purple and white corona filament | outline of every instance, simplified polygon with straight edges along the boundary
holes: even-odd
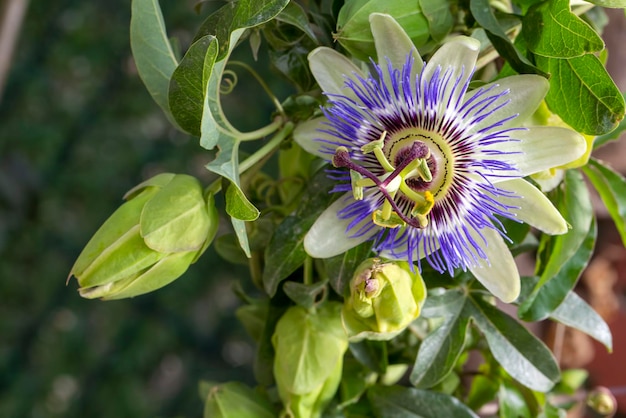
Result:
[[[585,151],[584,138],[569,129],[552,127],[523,127],[523,122],[537,109],[548,89],[548,82],[540,76],[520,75],[502,79],[474,90],[468,90],[481,44],[473,38],[458,37],[444,44],[425,65],[403,29],[389,15],[371,14],[370,20],[379,62],[372,65],[372,73],[366,74],[340,54],[330,48],[318,48],[308,56],[312,72],[329,101],[322,117],[301,125],[294,134],[296,141],[307,150],[328,160],[337,168],[331,175],[339,181],[334,191],[346,193],[320,216],[305,238],[305,248],[311,256],[323,258],[339,254],[367,240],[374,240],[374,250],[386,257],[414,261],[425,258],[436,270],[452,274],[455,268],[469,269],[492,293],[508,303],[519,295],[519,274],[504,239],[506,233],[497,217],[511,218],[526,222],[547,233],[556,234],[567,232],[567,223],[546,197],[522,177],[576,159]]]

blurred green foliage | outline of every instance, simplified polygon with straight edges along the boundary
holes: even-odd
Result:
[[[236,276],[247,276],[246,267],[224,266],[212,248],[178,281],[164,290],[140,298],[111,302],[88,301],[79,297],[75,280],[65,283],[69,270],[83,246],[104,220],[122,203],[122,194],[146,178],[163,171],[193,174],[206,183],[212,178],[203,166],[214,156],[199,147],[197,140],[173,130],[138,78],[130,52],[129,39],[130,4],[121,0],[87,2],[64,0],[53,2],[31,2],[0,106],[0,350],[0,417],[85,417],[200,416],[203,408],[197,387],[199,379],[252,381],[250,366],[254,355],[252,344],[233,316],[239,302],[231,290]],[[162,2],[169,32],[186,48],[206,12],[196,16],[193,2]],[[242,128],[255,127],[268,118],[269,106],[246,109]],[[246,94],[229,97],[234,109],[247,103]]]

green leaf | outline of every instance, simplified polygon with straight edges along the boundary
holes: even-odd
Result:
[[[467,399],[466,405],[474,410],[478,410],[482,406],[496,398],[499,388],[499,383],[494,378],[481,374],[477,374],[471,382],[471,385]]]
[[[532,418],[531,412],[525,398],[515,386],[509,382],[502,382],[498,393],[499,413],[501,417]]]
[[[170,81],[169,90],[169,103],[174,117],[182,129],[193,135],[200,136],[200,131],[206,83],[202,76],[205,71],[210,74],[218,48],[216,37],[206,36],[193,43],[174,72]]]
[[[381,375],[386,373],[388,365],[387,352],[387,343],[384,341],[364,340],[359,342],[349,344],[350,351],[356,360],[371,370]]]
[[[170,79],[178,63],[167,36],[162,13],[157,0],[132,0],[131,8],[130,37],[131,49],[136,65],[138,73],[155,102],[162,108],[168,118],[173,119],[168,102],[168,92]]]
[[[595,241],[596,231],[592,207],[589,194],[580,172],[573,170],[567,170],[563,186],[555,191],[557,201],[556,206],[571,226],[570,230],[565,234],[554,237],[543,235],[540,250],[540,259],[537,266],[537,271],[541,272],[540,279],[530,296],[521,303],[518,313],[519,317],[527,321],[534,321],[546,318],[562,301],[575,284],[583,269],[589,261]]]
[[[621,120],[617,127],[609,133],[598,136],[594,139],[593,148],[594,150],[600,147],[609,142],[614,141],[619,139],[626,130],[626,118]],[[626,97],[626,92],[622,97]]]
[[[247,198],[240,188],[233,184],[231,184],[226,190],[225,194],[226,204],[226,211],[231,217],[245,221],[255,221],[259,216],[260,212]]]
[[[306,34],[310,39],[317,43],[317,38],[312,28],[307,15],[303,8],[297,3],[293,2],[289,2],[285,8],[276,16],[276,20],[283,22],[296,27]]]
[[[483,333],[494,357],[507,372],[516,380],[531,389],[542,392],[548,392],[560,378],[559,368],[551,352],[540,340],[514,319],[481,299],[480,295],[472,294],[467,305],[476,324]]]
[[[289,216],[282,221],[276,229],[265,252],[265,265],[262,278],[265,290],[268,295],[273,296],[276,292],[279,283],[300,267],[306,259],[307,255],[303,246],[304,237],[316,219],[316,215],[303,218],[295,216]]]
[[[582,56],[569,59],[561,59],[536,56],[536,63],[541,69],[550,73],[550,89],[545,99],[551,111],[557,114],[574,129],[580,132],[591,135],[601,135],[612,131],[624,117],[625,109],[624,98],[612,79],[598,58],[590,53]]]
[[[494,47],[500,54],[511,66],[515,70],[521,74],[536,74],[545,75],[545,72],[535,66],[522,54],[516,48],[505,33],[492,11],[489,0],[470,0],[470,10],[474,18],[484,29],[489,39]]]
[[[287,4],[289,0],[242,0],[235,2],[229,2],[205,20],[196,35],[196,40],[208,35],[214,35],[217,39],[216,55],[206,56],[203,78],[206,83],[202,115],[200,140],[201,146],[207,149],[213,149],[218,143],[222,134],[242,139],[246,136],[232,126],[223,113],[220,101],[220,86],[223,72],[229,56],[246,29],[260,25],[275,17]]]
[[[624,245],[626,246],[626,179],[620,174],[612,170],[598,160],[591,158],[587,166],[583,167],[583,170],[599,194],[615,224]]]
[[[234,203],[232,194],[230,206],[226,209],[236,214],[238,212],[233,209],[233,204],[238,210],[242,205],[248,207],[248,214],[253,211],[249,207],[254,207],[245,197],[239,185],[239,172],[238,149],[240,141],[224,134],[220,134],[216,144],[219,150],[214,160],[205,166],[208,170],[226,178],[232,182],[230,188],[238,188],[236,198],[243,199],[236,203]],[[244,220],[239,219],[231,215],[231,221],[241,246],[247,256],[250,257],[250,250]]]
[[[333,196],[329,193],[333,186],[333,182],[328,179],[324,171],[320,169],[309,182],[307,189],[302,197],[300,206],[295,214],[285,218],[275,231],[265,252],[265,261],[266,265],[263,272],[263,281],[265,290],[269,296],[273,296],[278,288],[278,284],[292,273],[303,263],[307,256],[303,246],[304,237],[319,215],[329,204]]]
[[[583,271],[586,267],[593,254],[593,250],[597,234],[597,226],[594,218],[586,237],[575,253],[568,259],[563,264],[557,274],[552,277],[542,286],[536,289],[531,295],[520,307],[519,314],[521,318],[527,321],[538,321],[546,318],[561,304],[568,294],[575,286]]]
[[[460,401],[456,398],[441,393],[397,386],[391,386],[389,387],[377,385],[370,388],[366,391],[376,418],[478,418],[478,416]]]
[[[349,344],[341,323],[341,304],[334,302],[327,302],[313,311],[306,310],[300,306],[293,306],[288,309],[278,322],[272,340],[277,355],[274,362],[274,374],[282,389],[294,394],[304,395],[318,389],[335,370],[335,365],[340,364]]]
[[[601,343],[610,351],[612,351],[612,336],[609,327],[601,316],[579,296],[575,292],[570,292],[562,303],[551,313],[550,317],[555,320],[566,325],[579,330],[587,334]]]
[[[324,300],[327,292],[327,282],[323,281],[308,285],[297,282],[289,281],[284,284],[283,289],[285,293],[292,301],[306,309],[310,309]]]
[[[342,254],[331,258],[323,259],[323,262],[332,287],[338,295],[343,296],[347,286],[359,264],[370,254],[371,248],[373,243],[369,241],[356,246]]]
[[[450,9],[450,5],[448,1],[434,0],[419,0],[419,5],[428,22],[429,32],[434,41],[438,42],[442,41],[445,37],[453,28],[455,21]]]
[[[525,16],[523,20],[523,29],[522,33],[526,40],[527,46],[530,51],[538,55],[557,58],[571,58],[581,56],[588,53],[604,50],[604,43],[598,34],[585,22],[570,11],[569,0],[551,0],[532,7]]]
[[[437,295],[427,298],[422,313],[422,317],[427,318],[444,316],[444,321],[437,329],[430,333],[421,343],[410,378],[412,384],[419,388],[429,388],[441,382],[454,368],[464,348],[466,333],[469,322],[469,315],[464,309],[466,298],[462,291],[449,291],[441,295]]]
[[[236,2],[229,2],[207,18],[202,24],[198,30],[194,41],[206,35],[213,35],[219,40],[220,50],[217,60],[220,61],[226,58],[226,57],[234,47],[240,35],[233,36],[234,32],[260,25],[276,17],[288,4],[290,0],[240,0]]]

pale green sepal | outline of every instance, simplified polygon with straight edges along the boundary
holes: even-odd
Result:
[[[465,91],[461,88],[469,81],[473,73],[480,48],[480,42],[473,38],[462,36],[458,36],[443,44],[435,53],[428,62],[423,71],[422,80],[430,80],[436,71],[440,71],[439,78],[448,77],[447,71],[451,71],[448,81],[445,83],[444,92],[438,101],[440,107],[439,111],[443,114],[448,107],[454,108],[457,107],[457,102],[461,99],[460,94]],[[450,105],[447,104],[450,97]]]
[[[200,250],[196,252],[196,256],[191,262],[192,264],[196,262],[210,245],[213,241],[217,233],[219,225],[219,214],[217,208],[215,204],[215,199],[213,194],[209,193],[206,197],[206,209],[210,222],[208,232],[207,230],[206,240]]]
[[[520,279],[518,270],[513,257],[511,253],[500,234],[496,229],[486,227],[480,230],[482,237],[476,232],[470,229],[471,234],[476,243],[483,243],[483,237],[486,242],[481,247],[486,254],[487,258],[476,257],[477,265],[470,265],[469,269],[485,288],[505,303],[510,303],[518,298],[520,291]]]
[[[549,82],[543,77],[536,75],[525,74],[527,75],[517,75],[504,78],[483,86],[479,89],[466,93],[463,99],[464,103],[480,91],[490,90],[485,95],[481,96],[482,99],[495,96],[507,92],[496,101],[489,106],[493,109],[488,116],[471,128],[471,132],[476,132],[517,114],[517,116],[503,123],[498,125],[497,129],[505,129],[509,127],[518,126],[525,121],[530,118],[540,105],[549,89]],[[496,108],[499,105],[507,102],[503,106]]]
[[[516,214],[517,219],[526,223],[548,234],[554,235],[563,234],[568,231],[568,225],[566,221],[548,198],[538,189],[526,180],[520,179],[515,179],[498,183],[498,188],[512,192],[518,197],[507,197],[499,196],[497,200],[507,205],[519,207],[510,211]]]
[[[177,175],[162,188],[143,208],[140,221],[140,230],[147,246],[156,251],[167,253],[176,252],[194,251],[200,249],[206,241],[211,224],[211,220],[206,210],[206,203],[203,196],[203,190],[198,180],[191,176],[185,175]]]
[[[329,161],[332,159],[332,155],[327,153],[322,152],[322,147],[328,146],[328,144],[317,139],[326,139],[331,140],[334,142],[341,142],[339,138],[330,135],[321,131],[321,130],[330,128],[327,124],[328,120],[326,117],[319,117],[299,124],[293,131],[293,135],[294,141],[309,153]],[[348,147],[351,144],[345,143]]]
[[[317,258],[328,258],[342,253],[370,239],[380,231],[380,227],[373,227],[366,233],[357,237],[352,237],[351,235],[365,225],[372,223],[371,217],[367,217],[350,231],[346,231],[348,225],[352,222],[352,218],[346,219],[339,219],[338,212],[354,201],[352,193],[348,192],[328,207],[317,219],[305,237],[304,242],[305,251],[312,257]]]
[[[160,188],[165,186],[177,175],[173,173],[161,173],[137,185],[128,191],[123,197],[124,200],[128,200],[134,198],[138,193],[142,191],[148,187],[158,187]]]
[[[357,99],[353,91],[345,86],[346,76],[353,78],[355,74],[364,78],[364,76],[360,69],[347,58],[338,52],[327,47],[318,47],[309,54],[308,58],[311,71],[323,92],[331,94],[337,94],[346,96],[352,99]]]
[[[586,152],[586,141],[582,135],[570,129],[558,127],[531,127],[526,130],[513,132],[509,135],[516,140],[498,144],[499,150],[509,153],[502,157],[514,165],[520,176],[525,176],[565,164],[578,158]],[[506,180],[505,178],[492,178],[492,182],[496,183]]]
[[[137,273],[150,266],[166,256],[166,254],[156,252],[146,246],[139,233],[139,226],[135,225],[112,244],[104,249],[91,265],[80,274],[72,272],[77,278],[80,287],[90,287],[115,282]]]
[[[123,244],[125,240],[129,238],[124,236],[134,227],[139,223],[139,218],[141,210],[145,203],[155,195],[159,191],[155,188],[144,191],[119,207],[105,222],[97,231],[89,241],[77,259],[70,273],[79,279],[79,283],[83,280],[88,280],[85,276],[98,269],[100,264],[105,260],[107,255]],[[92,283],[91,285],[100,284],[98,283]]]
[[[136,277],[113,283],[106,294],[101,296],[103,300],[113,300],[136,296],[154,291],[172,282],[183,274],[188,268],[192,260],[196,256],[195,252],[188,252],[184,253],[176,253],[163,258],[147,270]]]
[[[378,63],[385,75],[387,82],[390,81],[388,69],[388,59],[391,63],[393,68],[397,69],[403,67],[407,60],[409,53],[414,60],[411,79],[414,80],[416,75],[420,72],[423,66],[423,61],[417,49],[405,31],[393,17],[387,14],[377,13],[372,13],[369,17],[370,24],[375,44],[378,59]]]

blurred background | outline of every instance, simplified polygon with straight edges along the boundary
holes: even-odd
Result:
[[[66,0],[47,1],[3,0],[0,4],[0,69],[7,68],[6,78],[0,77],[0,417],[200,417],[203,409],[196,385],[202,379],[219,381],[236,380],[252,383],[253,344],[235,320],[234,309],[240,304],[231,289],[236,282],[247,278],[247,270],[221,262],[211,248],[183,277],[161,291],[129,300],[106,302],[84,300],[77,295],[75,281],[65,282],[76,256],[102,222],[118,207],[126,190],[160,171],[194,174],[207,183],[211,179],[203,166],[214,157],[191,138],[172,129],[137,77],[129,47],[130,4],[127,0],[90,1]],[[602,219],[598,253],[580,288],[596,308],[606,308],[604,314],[614,332],[615,353],[610,357],[600,345],[564,329],[548,328],[546,338],[559,341],[561,361],[573,361],[573,366],[590,368],[592,385],[603,384],[626,394],[626,333],[623,295],[626,290],[626,255],[600,203],[597,210]],[[184,51],[203,17],[194,13],[195,1],[161,1],[169,35],[179,39]],[[623,11],[609,12],[611,23],[606,35],[611,54],[609,64],[622,91],[626,89],[625,21]],[[242,130],[257,127],[268,120],[271,106],[252,104],[244,93],[228,99],[234,107],[247,109],[235,119]],[[621,144],[608,145],[600,156],[626,173],[626,152]],[[6,56],[6,44],[15,46],[12,58]]]

